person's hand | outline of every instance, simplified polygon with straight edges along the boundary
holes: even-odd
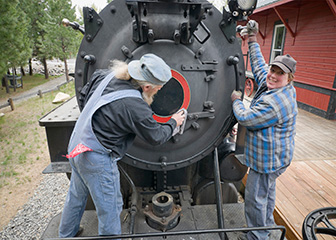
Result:
[[[242,30],[240,31],[240,35],[244,37],[245,36],[251,37],[256,36],[259,30],[259,27],[258,23],[254,20],[249,20],[245,27],[242,27]]]
[[[232,102],[236,100],[237,99],[241,100],[242,96],[242,92],[240,91],[238,91],[234,90],[231,95],[231,98]]]
[[[175,127],[181,126],[186,117],[186,116],[183,111],[178,111],[178,112],[172,115],[172,118],[177,122],[177,126]]]

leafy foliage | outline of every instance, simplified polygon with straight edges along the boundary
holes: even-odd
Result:
[[[73,29],[64,27],[62,24],[62,20],[65,18],[72,22],[76,20],[75,9],[71,7],[71,1],[67,0],[49,0],[48,11],[48,15],[50,19],[48,31],[48,41],[53,45],[52,52],[53,57],[57,58],[62,59],[68,58],[76,52],[79,46],[79,40],[81,40]]]
[[[62,26],[61,22],[63,18],[68,18],[71,22],[76,20],[75,10],[71,6],[71,0],[14,0],[10,1],[6,0],[0,0],[0,36],[0,76],[6,73],[7,69],[13,67],[25,66],[30,58],[36,58],[45,64],[45,72],[47,72],[46,60],[54,58],[58,58],[64,61],[71,56],[75,55],[79,46],[82,36],[73,30]]]
[[[18,0],[7,1],[5,0],[0,0],[0,37],[0,75],[6,73],[7,69],[11,67],[19,66],[28,59],[31,54],[31,44],[28,31],[28,24],[29,22],[25,13],[18,8],[19,2]]]

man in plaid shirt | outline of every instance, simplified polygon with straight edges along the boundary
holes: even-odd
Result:
[[[296,67],[296,61],[289,55],[277,56],[268,68],[261,53],[259,44],[256,41],[256,35],[258,32],[258,23],[250,19],[245,29],[241,32],[241,36],[248,35],[248,41],[252,71],[258,88],[251,103],[250,108],[246,109],[241,99],[241,93],[236,91],[232,92],[233,110],[234,114],[239,123],[246,127],[245,152],[245,160],[244,164],[250,168],[245,189],[245,216],[248,227],[256,227],[271,226],[275,225],[273,214],[275,205],[276,183],[276,179],[284,172],[291,162],[293,155],[296,118],[298,112],[296,100],[296,91],[292,84]],[[269,231],[252,231],[247,233],[247,239],[267,239],[269,235]]]

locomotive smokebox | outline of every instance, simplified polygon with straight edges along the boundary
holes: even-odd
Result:
[[[75,84],[78,91],[96,70],[109,68],[110,61],[114,59],[122,60],[127,62],[140,59],[145,53],[153,53],[164,59],[171,68],[173,78],[158,92],[152,105],[155,119],[161,123],[168,121],[173,113],[182,108],[187,109],[188,113],[184,134],[175,136],[168,142],[160,146],[152,146],[137,138],[122,161],[137,168],[153,171],[164,171],[177,169],[191,165],[209,154],[219,145],[235,123],[232,111],[230,96],[233,90],[242,86],[245,79],[243,59],[239,42],[235,40],[235,25],[228,25],[224,28],[231,28],[234,34],[230,36],[223,31],[222,15],[207,2],[143,1],[129,1],[115,0],[98,15],[93,9],[84,8],[85,33],[76,62]],[[239,61],[234,64],[228,64],[227,57],[233,57]]]

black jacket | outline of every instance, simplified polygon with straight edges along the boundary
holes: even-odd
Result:
[[[117,100],[98,109],[94,114],[92,120],[92,125],[94,133],[102,145],[107,148],[112,150],[113,156],[122,158],[125,154],[127,150],[133,142],[135,137],[137,136],[149,143],[153,145],[159,145],[169,140],[176,125],[176,120],[170,119],[166,124],[159,124],[152,117],[153,113],[151,109],[143,99],[128,97]],[[96,70],[90,80],[82,89],[79,101],[80,108],[83,108],[90,97],[99,84],[111,71],[106,70]],[[103,93],[103,95],[113,91],[128,89],[134,89],[134,87],[130,81],[122,80],[113,77]]]

